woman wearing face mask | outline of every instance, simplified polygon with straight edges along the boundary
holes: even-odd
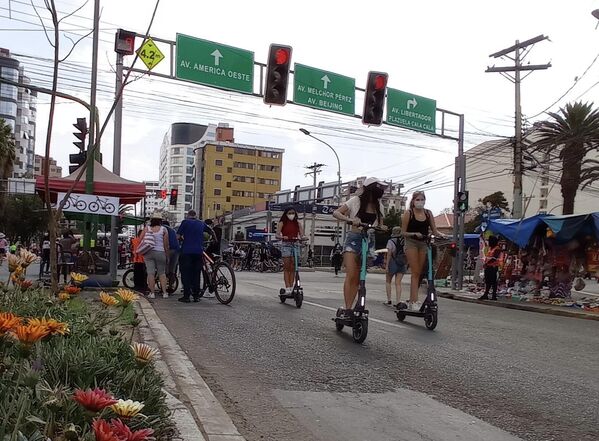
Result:
[[[295,275],[294,254],[294,249],[297,245],[297,241],[303,238],[303,230],[297,218],[297,211],[293,208],[287,208],[284,212],[279,221],[277,227],[276,238],[282,240],[281,254],[283,259],[283,265],[284,287],[281,291],[285,291],[287,295],[292,293]]]
[[[418,311],[421,305],[418,301],[418,290],[427,254],[427,246],[426,239],[431,230],[435,236],[446,237],[437,230],[432,213],[427,209],[424,208],[426,198],[423,191],[417,191],[413,193],[409,208],[402,216],[402,225],[403,235],[405,239],[405,252],[410,269],[411,275],[410,300],[407,306],[410,311]]]
[[[386,228],[382,223],[383,219],[381,199],[387,184],[371,176],[365,180],[359,196],[353,196],[333,213],[334,218],[344,222],[351,222],[352,226],[351,231],[347,234],[343,250],[343,257],[346,273],[344,288],[345,311],[352,310],[359,286],[359,280],[362,236],[359,227],[363,223]]]

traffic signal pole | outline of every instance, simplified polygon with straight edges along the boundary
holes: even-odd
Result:
[[[114,122],[113,162],[113,172],[120,177],[121,169],[121,146],[122,124],[122,94],[118,94],[122,87],[123,71],[123,61],[124,57],[122,53],[117,53],[116,64],[115,98],[117,102],[115,109]],[[118,220],[117,216],[111,216],[110,260],[110,277],[113,282],[117,280],[118,243]]]
[[[465,215],[465,211],[458,210],[458,227],[459,231],[458,235],[457,270],[457,288],[461,290],[463,286],[464,256]],[[464,115],[459,115],[459,131],[458,152],[459,174],[458,172],[459,188],[459,192],[465,192],[466,184],[466,164],[464,152]],[[459,203],[457,196],[456,199],[456,203]]]

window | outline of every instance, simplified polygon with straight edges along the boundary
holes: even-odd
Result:
[[[186,176],[185,182],[188,183],[193,183],[194,181],[192,176]]]
[[[221,194],[221,189],[214,189],[214,195],[216,196],[220,196]]]
[[[187,174],[193,174],[194,172],[194,167],[192,166],[187,166]]]
[[[191,185],[186,185],[185,190],[188,194],[189,193],[193,192],[193,186]]]
[[[224,151],[224,147],[222,145],[219,145],[215,146],[216,153],[217,152],[222,152]]]
[[[172,154],[175,155],[180,155],[181,153],[181,149],[178,147],[173,147],[172,150]]]
[[[183,172],[183,167],[179,166],[171,166],[170,169],[170,173],[173,174],[182,174]]]
[[[223,161],[221,159],[217,159],[216,161],[215,159],[215,165],[217,166],[221,166],[223,165]]]
[[[220,211],[221,209],[221,205],[220,203],[216,203],[214,204],[214,208],[216,211]]]
[[[539,209],[543,210],[547,208],[547,200],[540,200],[539,203]]]
[[[251,149],[241,148],[235,148],[234,150],[235,154],[242,155],[255,156],[255,150]]]
[[[217,181],[221,181],[222,179],[222,175],[220,174],[216,174],[215,173],[214,178]]]
[[[3,78],[17,82],[18,80],[18,70],[14,68],[5,67],[1,67],[0,72],[0,76],[4,77]]]
[[[228,154],[228,159],[233,159],[233,154]]]
[[[227,173],[232,173],[233,170],[232,167],[227,167]]]
[[[255,182],[255,178],[254,177],[242,176],[233,176],[233,182],[240,182],[249,183],[253,183]]]
[[[259,178],[259,184],[272,185],[279,185],[279,181],[275,179],[269,179]]]
[[[233,190],[232,193],[233,196],[242,197],[252,197],[254,196],[254,192],[249,191]]]
[[[16,115],[17,109],[17,104],[12,102],[2,101],[0,101],[0,114],[9,115]]]
[[[542,177],[541,180],[541,186],[548,186],[549,184],[549,178],[547,177]]]
[[[182,165],[183,163],[183,158],[181,157],[172,157],[171,160],[171,165]]]
[[[17,100],[18,90],[19,89],[15,86],[3,83],[1,84],[0,85],[0,97],[5,98],[16,100]]]
[[[192,202],[192,200],[193,196],[191,195],[185,195],[185,202]]]
[[[231,188],[231,182],[227,182],[226,185],[227,188]]]
[[[226,202],[231,202],[231,197],[230,196],[226,196]]]
[[[547,198],[548,194],[548,188],[541,188],[540,190],[540,194],[541,198]]]
[[[192,156],[187,156],[186,161],[187,165],[193,165],[195,160],[196,159]]]
[[[257,156],[264,157],[277,159],[280,157],[280,153],[267,151],[259,151]]]
[[[239,162],[234,162],[233,166],[236,168],[251,169],[253,170],[255,165],[256,164],[251,163]]]
[[[187,156],[193,156],[194,154],[193,148],[192,147],[188,147],[187,150]]]
[[[262,171],[277,172],[279,168],[278,166],[272,165],[265,165],[261,164],[259,169]]]

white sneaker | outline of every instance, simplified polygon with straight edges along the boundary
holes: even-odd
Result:
[[[155,299],[155,294],[153,293],[149,293],[147,296],[148,299]]]
[[[211,293],[207,291],[207,292],[204,293],[203,298],[210,299],[215,298],[214,294]]]
[[[167,299],[169,298],[169,294],[167,293],[163,293],[162,295],[163,299]]]
[[[419,312],[421,307],[421,303],[417,301],[418,302],[411,302],[409,305],[410,311],[415,312]]]

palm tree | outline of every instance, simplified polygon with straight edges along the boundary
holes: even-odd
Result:
[[[0,118],[0,215],[3,215],[5,205],[7,190],[7,181],[10,176],[11,178],[14,163],[16,159],[15,142],[11,127],[6,123],[4,119]]]
[[[591,184],[599,179],[599,160],[593,159],[586,159],[583,163],[584,168],[581,175],[581,179],[582,189],[584,189]]]
[[[555,113],[549,112],[551,119],[535,124],[538,139],[532,143],[530,147],[535,150],[541,150],[549,152],[555,149],[559,149],[559,157],[562,163],[562,171],[560,182],[563,201],[563,214],[572,214],[574,210],[574,204],[577,191],[585,175],[583,169],[583,161],[588,152],[599,147],[599,110],[593,110],[593,104],[577,102],[568,104]]]

